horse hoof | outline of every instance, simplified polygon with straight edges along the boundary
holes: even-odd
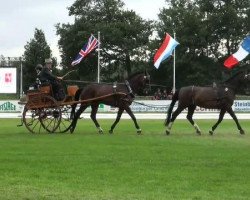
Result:
[[[99,130],[99,134],[103,134],[103,130]]]
[[[112,134],[113,134],[113,130],[109,130],[109,133]]]
[[[169,135],[170,133],[170,131],[168,130],[166,130],[166,135]]]
[[[211,135],[215,134],[214,133],[214,132],[210,130],[209,133]]]
[[[244,130],[240,130],[240,134],[243,135],[245,134]]]
[[[139,130],[138,128],[137,133],[139,136],[142,132],[142,130],[140,129]]]
[[[201,131],[196,131],[197,135],[201,135]]]

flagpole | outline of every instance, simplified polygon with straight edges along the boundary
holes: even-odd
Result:
[[[23,68],[22,61],[22,57],[18,58],[20,59],[20,95],[19,93],[20,97],[20,99],[23,95]]]
[[[174,47],[173,58],[174,56],[173,63],[173,94],[174,94],[176,90],[175,81],[175,57],[176,59],[175,54],[175,49]],[[174,39],[176,39],[176,34],[174,30]]]
[[[100,31],[98,31],[98,42],[99,40],[98,45],[98,68],[97,81],[99,84],[100,80]]]

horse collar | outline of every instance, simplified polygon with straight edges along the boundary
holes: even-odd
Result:
[[[192,89],[192,101],[193,105],[195,105],[194,94],[194,88],[195,86],[193,84]]]
[[[132,89],[128,81],[126,80],[125,79],[125,83],[128,90],[129,94],[131,94],[131,96],[134,96]]]
[[[117,91],[117,82],[113,82],[113,93],[116,93]]]

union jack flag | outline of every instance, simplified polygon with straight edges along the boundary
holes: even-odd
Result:
[[[85,57],[93,50],[98,47],[99,43],[98,39],[97,39],[91,34],[90,38],[88,39],[88,43],[86,43],[80,51],[75,59],[71,64],[73,66],[74,66],[80,63],[84,57]]]

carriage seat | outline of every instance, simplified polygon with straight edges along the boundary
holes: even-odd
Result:
[[[43,85],[45,86],[40,86],[39,91],[44,94],[52,95],[52,90],[51,85]]]
[[[76,93],[79,88],[77,85],[70,85],[68,86],[67,87],[67,94],[64,100],[64,102],[68,102],[73,101],[76,99],[74,98]]]

